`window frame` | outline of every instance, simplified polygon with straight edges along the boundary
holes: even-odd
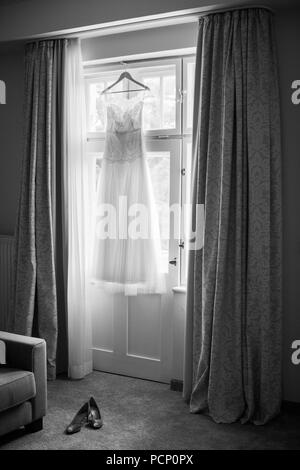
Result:
[[[180,135],[182,126],[181,119],[182,114],[181,109],[181,105],[182,75],[181,70],[182,66],[181,62],[181,58],[176,57],[174,58],[150,59],[146,59],[135,61],[130,61],[126,62],[126,68],[129,72],[142,67],[155,67],[173,65],[175,66],[176,94],[175,97],[176,101],[176,105],[175,128],[158,129],[148,130],[145,131],[145,135],[149,137],[162,136],[169,136]],[[87,96],[87,91],[89,84],[97,81],[97,77],[106,73],[108,74],[115,71],[120,73],[125,69],[120,63],[115,64],[97,65],[89,66],[84,68],[84,74],[86,94]],[[96,138],[105,139],[105,132],[93,132],[87,131],[87,135],[88,139],[94,139]],[[87,99],[86,107],[87,117],[89,114],[89,104]]]
[[[181,237],[180,240],[174,238],[173,233],[170,233],[169,248],[169,260],[177,259],[177,265],[170,267],[167,278],[170,283],[170,289],[179,286],[186,286],[186,273],[187,253],[186,248],[180,248],[181,242],[185,240],[182,208],[186,201],[186,175],[184,171],[187,166],[187,144],[192,142],[192,128],[187,128],[187,68],[188,64],[195,61],[195,54],[190,54],[185,56],[165,57],[157,59],[145,59],[126,61],[126,70],[131,71],[144,65],[149,67],[174,64],[176,67],[176,125],[174,129],[145,130],[145,142],[147,151],[169,151],[172,157],[170,161],[170,205],[177,201],[181,206],[181,212],[179,232]],[[84,67],[84,75],[86,91],[89,83],[97,81],[97,78],[104,73],[110,73],[114,71],[120,72],[125,68],[119,63],[115,63],[103,64]],[[90,160],[88,166],[93,165],[96,159],[96,155],[104,150],[105,132],[87,132],[87,154]],[[88,111],[88,101],[87,103],[87,113]]]

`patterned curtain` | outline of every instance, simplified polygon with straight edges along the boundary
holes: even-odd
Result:
[[[55,279],[62,280],[62,262],[59,267],[57,261],[61,256],[61,251],[57,249],[57,236],[61,242],[61,223],[56,223],[61,214],[61,202],[56,203],[61,193],[59,178],[61,164],[60,159],[63,145],[61,131],[64,58],[67,40],[51,40],[32,43],[26,46],[25,67],[25,139],[19,208],[16,232],[15,305],[12,330],[17,333],[27,335],[34,335],[44,338],[47,344],[48,379],[55,379],[58,320],[58,303],[64,309],[64,297],[63,280],[58,293]],[[65,331],[62,324],[61,332]]]
[[[217,423],[230,423],[236,421],[264,424],[279,413],[281,401],[281,174],[279,97],[272,15],[267,9],[253,8],[209,15],[200,19],[197,52],[195,84],[193,153],[194,162],[193,183],[193,221],[196,225],[196,204],[205,204],[204,245],[201,250],[190,251],[189,264],[185,358],[184,397],[189,401],[191,413],[207,412]]]

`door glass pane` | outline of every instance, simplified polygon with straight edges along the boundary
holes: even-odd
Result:
[[[185,152],[184,159],[185,164],[184,189],[182,196],[183,213],[182,224],[182,230],[181,228],[182,238],[185,243],[185,248],[180,250],[181,258],[181,266],[180,281],[182,285],[186,285],[187,279],[187,268],[188,262],[187,258],[188,254],[187,245],[187,241],[189,237],[189,231],[191,219],[191,203],[192,169],[192,142],[185,142],[184,149]]]
[[[163,273],[168,273],[169,249],[170,227],[169,211],[170,197],[170,152],[164,151],[166,152],[147,152],[146,156],[152,184],[154,200],[155,201],[158,217],[161,242],[162,257],[161,264]],[[102,152],[96,160],[95,188],[101,171],[103,153]]]
[[[185,203],[190,205],[191,201],[191,174],[192,170],[191,166],[192,160],[192,143],[187,141],[186,146],[186,161],[185,168],[186,184],[185,199]]]
[[[147,160],[151,178],[155,203],[157,208],[161,241],[162,257],[162,261],[161,266],[164,273],[168,273],[170,227],[169,213],[170,197],[170,152],[147,152]]]

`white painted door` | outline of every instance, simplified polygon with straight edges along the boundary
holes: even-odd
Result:
[[[110,295],[90,285],[88,297],[93,321],[93,350],[94,368],[98,370],[166,382],[171,379],[173,328],[174,317],[172,287],[185,283],[186,274],[185,251],[180,240],[184,238],[182,230],[183,224],[167,210],[167,214],[163,211],[162,205],[183,204],[190,189],[187,183],[187,173],[190,173],[190,140],[192,117],[194,57],[177,58],[173,57],[155,60],[144,60],[128,63],[127,67],[136,79],[145,83],[152,92],[144,100],[143,126],[146,137],[147,156],[154,190],[155,199],[158,206],[161,232],[163,231],[162,252],[168,291],[163,295],[140,295],[136,297],[125,297],[121,294]],[[87,106],[88,152],[91,182],[91,191],[94,186],[96,175],[101,169],[101,155],[103,151],[105,135],[105,115],[101,102],[101,91],[116,80],[120,74],[120,63],[101,65],[87,64],[85,71]],[[131,85],[124,81],[119,83],[119,91],[128,91]],[[182,231],[178,234],[173,233],[175,228]]]
[[[178,284],[179,265],[178,260],[178,242],[175,238],[174,229],[178,220],[173,220],[178,214],[172,215],[171,220],[169,212],[162,204],[167,202],[169,206],[175,204],[179,207],[180,193],[180,141],[175,139],[166,141],[155,139],[147,142],[147,157],[154,189],[154,194],[158,206],[161,230],[163,232],[162,249],[163,262],[167,287],[167,292],[162,295],[153,294],[126,297],[122,294],[109,294],[98,288],[90,285],[88,298],[92,314],[93,334],[93,353],[94,369],[104,371],[165,382],[169,382],[171,377],[172,357],[172,287]],[[168,264],[176,258],[176,265]]]

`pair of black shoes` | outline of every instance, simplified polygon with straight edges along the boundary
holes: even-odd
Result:
[[[82,426],[86,425],[94,429],[100,429],[103,425],[103,424],[99,408],[94,398],[92,396],[88,402],[84,403],[84,404],[76,414],[71,422],[67,427],[65,431],[66,434],[72,434],[80,431]]]

